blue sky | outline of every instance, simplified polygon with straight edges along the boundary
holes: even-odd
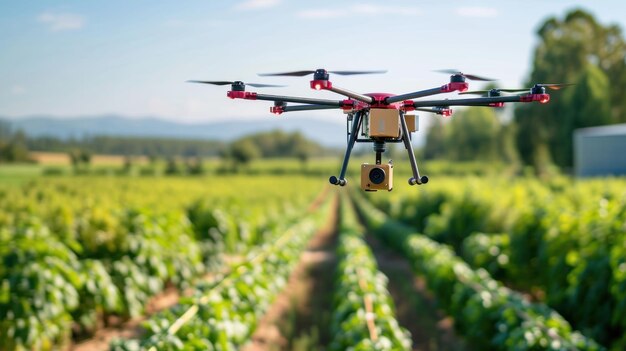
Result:
[[[207,122],[228,119],[271,118],[268,102],[234,101],[225,98],[227,88],[183,83],[189,79],[234,80],[287,84],[290,88],[266,89],[262,92],[319,97],[334,97],[333,93],[312,91],[308,87],[308,78],[282,78],[258,77],[255,73],[319,68],[336,69],[389,69],[386,75],[345,77],[336,76],[331,80],[338,86],[357,91],[402,93],[446,84],[448,77],[431,71],[435,69],[458,68],[466,72],[499,78],[501,86],[519,87],[527,76],[537,27],[548,16],[563,17],[567,10],[580,7],[593,13],[602,24],[615,23],[626,29],[626,1],[368,1],[294,1],[278,0],[188,1],[183,2],[144,0],[130,1],[0,1],[0,116],[18,117],[39,114],[74,117],[113,113],[132,117],[151,116],[190,122]],[[299,115],[330,120],[343,118],[334,111],[315,111]]]

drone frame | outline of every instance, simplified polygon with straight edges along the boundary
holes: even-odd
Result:
[[[457,91],[462,93],[468,90],[469,84],[465,79],[489,81],[490,79],[462,73],[455,70],[447,70],[442,72],[451,73],[450,82],[438,87],[398,95],[383,93],[361,94],[335,86],[330,80],[330,73],[324,69],[318,69],[314,71],[301,71],[281,73],[259,74],[263,76],[303,76],[313,73],[313,78],[310,82],[310,87],[315,90],[328,90],[347,98],[342,100],[320,99],[294,96],[262,94],[246,91],[244,83],[240,81],[232,82],[231,90],[227,92],[227,98],[236,99],[274,101],[274,106],[270,108],[270,112],[279,115],[286,112],[339,109],[347,114],[347,145],[339,177],[331,176],[328,181],[334,185],[344,186],[348,183],[345,177],[353,146],[358,142],[373,142],[376,155],[376,164],[381,164],[381,155],[385,150],[385,142],[402,142],[407,150],[412,171],[412,176],[408,181],[409,185],[420,185],[428,182],[428,177],[420,175],[411,141],[411,137],[406,120],[406,113],[413,111],[429,112],[445,116],[452,116],[451,106],[469,106],[502,107],[506,103],[522,102],[526,103],[531,102],[548,103],[551,97],[546,92],[546,87],[563,86],[558,84],[536,84],[524,94],[500,96],[499,90],[491,90],[486,97],[455,99],[415,100],[429,96]],[[396,109],[399,114],[400,134],[399,138],[383,138],[369,137],[365,139],[359,139],[358,135],[365,117],[373,109]],[[329,71],[341,75],[384,73],[387,71]],[[223,85],[228,82],[191,81],[193,82]],[[271,85],[248,84],[261,87]],[[510,91],[522,91],[521,88]],[[292,102],[299,105],[287,105]]]

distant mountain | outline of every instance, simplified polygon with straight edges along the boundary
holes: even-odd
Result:
[[[45,116],[38,116],[19,118],[0,118],[11,123],[13,130],[23,130],[27,135],[35,137],[42,136],[51,136],[64,139],[100,135],[116,136],[163,137],[230,141],[249,134],[278,129],[286,131],[300,131],[308,138],[328,147],[340,147],[346,145],[346,134],[345,124],[328,122],[312,119],[275,117],[271,116],[264,120],[248,120],[193,124],[176,122],[157,118],[128,118],[115,115],[104,116],[72,118],[61,118]]]

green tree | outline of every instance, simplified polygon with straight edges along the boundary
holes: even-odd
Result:
[[[605,74],[612,89],[605,91],[610,97],[611,122],[626,121],[626,99],[623,99],[623,90],[626,86],[626,44],[619,27],[615,25],[604,26],[597,22],[592,15],[582,10],[577,9],[567,13],[564,19],[550,18],[544,22],[537,32],[539,43],[535,49],[533,61],[533,69],[527,82],[529,86],[536,83],[574,82],[592,65],[598,68]],[[561,129],[562,125],[574,125],[567,113],[571,112],[566,98],[557,92],[549,105],[541,105],[534,103],[520,105],[514,112],[518,130],[517,145],[524,163],[535,165],[537,170],[546,169],[552,161],[561,166],[571,166],[571,155],[565,156],[563,149],[552,153],[554,145],[571,143],[571,137]],[[604,120],[594,120],[591,125],[603,124]]]
[[[575,129],[599,125],[603,125],[611,123],[611,105],[609,92],[610,88],[608,79],[604,73],[596,66],[589,64],[576,82],[575,86],[564,94],[563,99],[565,104],[563,124],[560,126],[558,138],[554,138],[551,148],[555,156],[555,160],[559,160],[559,165],[567,167],[573,165],[573,133]]]
[[[502,124],[499,133],[497,140],[497,148],[499,152],[499,157],[507,164],[516,167],[520,166],[520,159],[518,151],[515,144],[515,138],[517,131],[517,125],[513,122],[511,122],[506,124]]]
[[[132,156],[130,155],[125,155],[123,161],[122,172],[126,174],[130,174],[132,171],[134,163],[134,160]]]
[[[299,132],[288,133],[278,130],[259,133],[247,136],[234,142],[249,142],[256,146],[259,154],[258,157],[301,157],[297,154],[302,153],[302,149],[306,149],[308,155],[321,154],[323,150],[320,145],[306,138]]]
[[[500,130],[500,123],[493,109],[481,107],[473,107],[458,112],[451,122],[448,126],[446,142],[449,148],[448,153],[449,158],[460,161],[481,160],[495,160],[499,156],[498,146],[498,142]]]
[[[203,163],[203,159],[198,156],[194,156],[196,157],[186,159],[186,163],[187,173],[191,175],[201,175],[205,173],[204,165]]]
[[[427,159],[433,159],[437,158],[442,157],[446,154],[446,144],[445,131],[443,123],[441,118],[435,118],[430,125],[427,131],[426,142],[424,148],[424,157]]]
[[[176,157],[168,157],[166,161],[166,166],[164,172],[167,175],[176,175],[181,173],[181,170],[175,158]]]
[[[248,140],[242,140],[237,142],[236,142],[231,145],[230,154],[235,164],[235,169],[238,170],[240,166],[244,166],[248,165],[251,161],[261,155],[256,145],[252,141]]]
[[[291,144],[288,148],[288,152],[289,152],[296,158],[301,162],[302,170],[306,169],[307,163],[311,156],[315,153],[317,148],[315,144],[308,140],[301,134],[301,133],[297,132],[292,135],[291,140]]]
[[[20,130],[10,135],[7,142],[0,142],[0,159],[10,163],[17,162],[30,162],[29,151],[27,144],[27,139],[25,134]]]
[[[79,172],[86,171],[90,164],[91,160],[91,153],[87,150],[74,148],[68,152],[68,156],[70,157],[70,161],[75,172]]]

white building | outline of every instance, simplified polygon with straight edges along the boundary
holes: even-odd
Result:
[[[580,177],[593,176],[626,175],[626,124],[618,124],[604,126],[585,128],[576,130],[574,134],[574,157],[575,175]]]

